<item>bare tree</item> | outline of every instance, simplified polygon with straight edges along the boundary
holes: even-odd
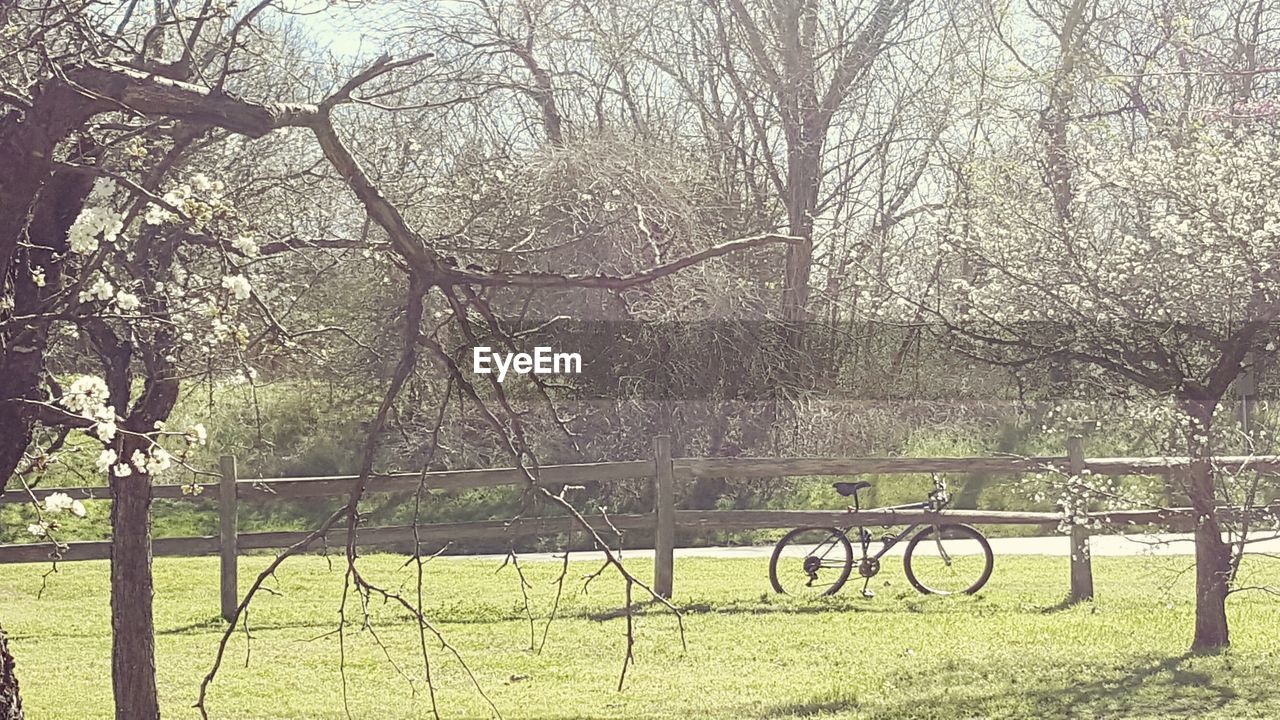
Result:
[[[912,3],[906,0],[882,0],[866,8],[803,1],[751,4],[745,0],[731,0],[713,5],[711,10],[721,43],[724,69],[740,102],[777,110],[775,119],[753,108],[753,131],[763,135],[775,120],[782,134],[781,162],[769,156],[769,174],[786,211],[788,233],[805,239],[788,250],[783,276],[782,318],[790,323],[807,320],[815,222],[819,207],[828,137],[838,113],[869,77],[877,60],[894,45]],[[763,147],[772,147],[773,139],[761,136],[757,139]]]

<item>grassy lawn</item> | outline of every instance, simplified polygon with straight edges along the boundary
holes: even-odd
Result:
[[[582,591],[581,577],[596,566],[573,563],[560,614],[540,655],[529,651],[530,631],[515,573],[496,562],[437,560],[427,566],[426,592],[432,618],[471,668],[482,688],[507,718],[1060,718],[1280,717],[1280,602],[1262,595],[1240,594],[1230,603],[1235,646],[1223,656],[1186,657],[1192,614],[1189,558],[1096,558],[1097,603],[1062,609],[1068,574],[1067,559],[1000,557],[988,588],[974,598],[925,598],[911,591],[896,564],[875,580],[878,597],[866,601],[850,590],[828,601],[792,602],[769,595],[765,560],[678,559],[676,595],[687,611],[688,650],[682,652],[673,617],[652,609],[638,616],[636,658],[624,692],[615,691],[623,651],[625,620],[617,616],[621,583],[605,574]],[[209,701],[215,718],[345,718],[336,626],[343,565],[316,556],[292,560],[251,612],[252,641],[238,634]],[[108,568],[104,562],[63,564],[37,598],[46,566],[0,566],[0,620],[11,636],[30,718],[110,718]],[[156,562],[159,681],[167,718],[190,718],[200,679],[209,667],[222,625],[218,618],[215,559],[164,559]],[[405,612],[380,602],[371,608],[374,633],[352,624],[346,633],[346,702],[352,718],[430,718],[416,630]],[[433,643],[430,652],[443,717],[486,717],[486,705],[455,660]],[[559,563],[524,563],[539,640],[551,605]],[[416,584],[402,557],[378,554],[364,559],[370,577],[412,594]],[[1280,583],[1280,566],[1259,568],[1253,579]],[[241,578],[263,566],[266,558],[243,558]]]

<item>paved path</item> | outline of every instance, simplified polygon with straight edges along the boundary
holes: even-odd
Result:
[[[1097,535],[1090,539],[1092,556],[1190,555],[1194,553],[1191,534],[1136,535]],[[995,556],[1023,555],[1067,557],[1070,553],[1068,536],[1035,537],[991,538],[990,542]],[[773,546],[739,546],[735,547],[710,547],[676,548],[675,557],[748,558],[769,558]],[[1249,544],[1249,552],[1262,552],[1280,555],[1280,538],[1273,538]],[[521,553],[520,561],[559,561],[562,556],[556,553]],[[652,559],[653,550],[637,549],[624,551],[623,559]],[[577,560],[603,560],[602,552],[574,552],[573,558]],[[504,555],[478,555],[474,556],[442,556],[441,559],[450,558],[503,560]],[[894,547],[889,555],[900,555],[907,543],[903,542]]]

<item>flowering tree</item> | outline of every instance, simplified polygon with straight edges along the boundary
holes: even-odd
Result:
[[[245,332],[234,311],[252,292],[240,267],[259,253],[250,229],[240,224],[220,182],[183,168],[190,153],[224,130],[256,137],[298,120],[293,107],[242,102],[226,92],[230,57],[245,46],[238,33],[270,4],[266,1],[235,17],[224,4],[186,3],[149,10],[136,4],[58,3],[4,6],[1,100],[7,112],[0,120],[0,165],[11,169],[0,182],[0,357],[0,481],[7,483],[46,466],[69,432],[84,432],[101,444],[97,464],[112,486],[113,675],[119,717],[156,717],[149,510],[152,480],[176,461],[166,444],[202,441],[202,427],[171,433],[163,427],[177,397],[184,363],[197,346],[211,352],[239,345]],[[20,715],[12,661],[4,655],[0,687],[16,689],[3,705],[11,717]],[[52,442],[31,444],[36,428],[54,428]],[[83,372],[65,387],[60,364]],[[49,535],[52,525],[33,523],[32,534]],[[197,75],[215,86],[186,83]]]
[[[1184,486],[1196,513],[1197,611],[1193,648],[1207,651],[1230,643],[1224,604],[1231,587],[1233,563],[1217,504],[1220,492],[1210,458],[1222,442],[1214,415],[1232,382],[1244,371],[1250,354],[1274,351],[1275,323],[1280,316],[1280,154],[1277,129],[1270,123],[1231,124],[1207,121],[1191,127],[1167,129],[1127,150],[1112,143],[1077,154],[1071,161],[1079,176],[1065,222],[1050,185],[1038,184],[1016,157],[981,162],[968,176],[942,230],[940,257],[955,271],[950,288],[935,314],[971,352],[1001,363],[1022,366],[1049,358],[1064,358],[1094,369],[1108,384],[1171,399],[1189,463]]]

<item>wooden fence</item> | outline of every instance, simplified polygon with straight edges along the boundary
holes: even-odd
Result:
[[[808,510],[677,510],[675,500],[675,483],[706,477],[729,479],[876,474],[954,473],[1030,473],[1052,468],[1073,474],[1118,475],[1167,474],[1186,467],[1187,458],[1085,458],[1081,438],[1069,437],[1065,456],[1023,458],[1014,457],[672,458],[669,437],[655,437],[651,460],[541,466],[535,476],[540,485],[552,488],[621,480],[648,479],[653,485],[654,507],[651,513],[610,515],[607,523],[621,531],[648,531],[654,534],[656,592],[671,598],[673,587],[673,553],[677,530],[692,532],[784,528],[812,525],[899,525],[920,522],[948,522],[1058,526],[1060,513],[986,510],[900,511],[870,509],[859,512]],[[224,456],[220,461],[221,481],[200,485],[200,495],[187,494],[179,485],[158,485],[152,490],[154,498],[183,499],[216,496],[220,518],[219,536],[154,538],[153,553],[157,556],[221,555],[221,613],[230,619],[238,603],[237,556],[240,551],[285,548],[308,536],[308,531],[238,533],[238,505],[241,500],[343,496],[352,491],[357,476],[239,479],[234,456]],[[570,517],[544,517],[509,520],[358,528],[357,543],[363,546],[444,543],[561,535],[579,529]],[[375,475],[366,492],[447,491],[526,484],[525,472],[514,468]],[[1091,599],[1093,592],[1087,530],[1074,525],[1071,532],[1071,599]],[[1172,524],[1190,521],[1189,508],[1096,513],[1095,517],[1114,525]],[[1215,458],[1218,468],[1280,474],[1280,456]],[[0,545],[0,563],[49,561],[48,543]],[[110,541],[72,541],[60,561],[110,558]],[[37,501],[57,491],[79,499],[110,499],[110,490],[104,487],[32,489]],[[0,497],[0,503],[31,502],[30,493],[10,491]],[[345,527],[332,530],[332,537],[345,545]],[[588,516],[597,527],[606,527],[603,517]]]

